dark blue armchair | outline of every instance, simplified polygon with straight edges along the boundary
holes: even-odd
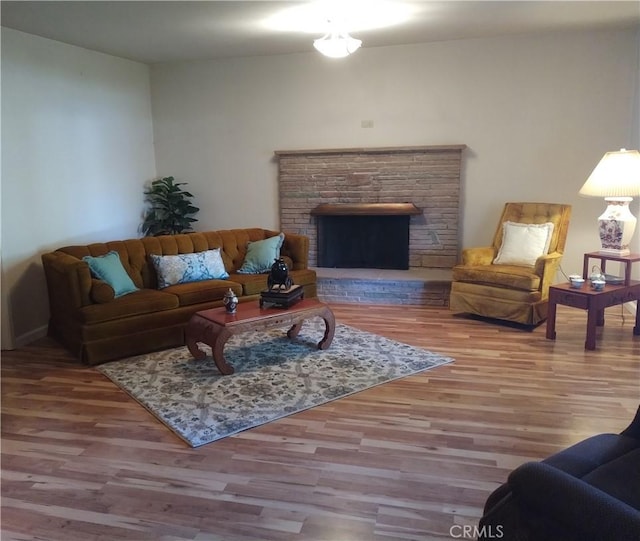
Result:
[[[621,434],[600,434],[578,443],[540,462],[527,462],[516,469],[508,476],[508,481],[493,492],[486,501],[483,515],[479,525],[479,541],[499,538],[505,541],[640,541],[640,406],[634,419]]]

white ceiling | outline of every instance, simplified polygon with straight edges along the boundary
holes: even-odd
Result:
[[[113,55],[146,63],[308,52],[313,51],[312,41],[321,34],[276,31],[265,27],[263,22],[274,13],[303,3],[286,1],[53,1],[4,1],[0,3],[2,26]],[[409,21],[389,28],[352,32],[353,36],[363,40],[363,48],[425,42],[578,29],[640,26],[640,0],[622,1],[430,1],[402,0],[415,12]]]

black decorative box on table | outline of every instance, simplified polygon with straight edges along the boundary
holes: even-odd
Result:
[[[293,285],[285,289],[273,289],[263,290],[261,293],[261,297],[259,302],[261,308],[267,303],[278,307],[287,308],[301,300],[304,296],[304,291],[302,285]]]

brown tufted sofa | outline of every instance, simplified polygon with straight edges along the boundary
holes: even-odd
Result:
[[[93,244],[85,246],[69,246],[41,255],[48,287],[50,307],[49,334],[57,339],[86,364],[96,364],[115,359],[184,344],[184,329],[191,315],[197,311],[222,306],[224,293],[231,287],[241,302],[257,300],[261,291],[266,288],[267,274],[237,274],[245,258],[247,242],[261,240],[278,235],[279,231],[251,228],[161,236]],[[211,280],[173,285],[161,290],[157,289],[157,278],[149,254],[172,255],[199,252],[220,247],[225,267],[230,276],[228,280]],[[294,283],[303,286],[305,298],[317,296],[315,271],[308,268],[309,239],[305,236],[285,233],[281,254],[288,266]],[[91,276],[88,265],[82,257],[106,255],[111,250],[117,251],[125,269],[139,290],[115,299],[113,289],[106,283]]]

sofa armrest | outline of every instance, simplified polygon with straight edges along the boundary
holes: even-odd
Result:
[[[41,256],[48,288],[51,313],[68,312],[93,303],[91,297],[92,279],[88,264],[82,260],[62,252],[57,252],[46,253]]]
[[[640,439],[640,405],[637,410],[634,418],[629,425],[629,426],[624,429],[621,433],[622,435],[637,439]]]
[[[549,288],[553,283],[563,255],[558,252],[555,252],[539,257],[536,261],[534,269],[535,274],[541,278],[540,289],[543,299],[548,297]]]
[[[113,301],[115,297],[115,292],[112,286],[106,282],[100,279],[92,278],[92,282],[90,294],[91,299],[94,303],[98,304],[102,304]]]
[[[309,238],[304,235],[285,233],[285,237],[283,245],[281,249],[281,255],[289,257],[293,261],[293,266],[291,270],[303,270],[308,268],[309,244]]]
[[[552,525],[557,525],[560,531],[569,532],[572,539],[589,539],[593,541],[617,539],[640,539],[640,511],[583,481],[563,471],[542,462],[531,462],[522,465],[509,475],[509,485],[518,504],[534,522],[538,519]]]
[[[491,247],[477,247],[467,248],[462,250],[462,265],[491,265],[495,257],[495,248]]]

